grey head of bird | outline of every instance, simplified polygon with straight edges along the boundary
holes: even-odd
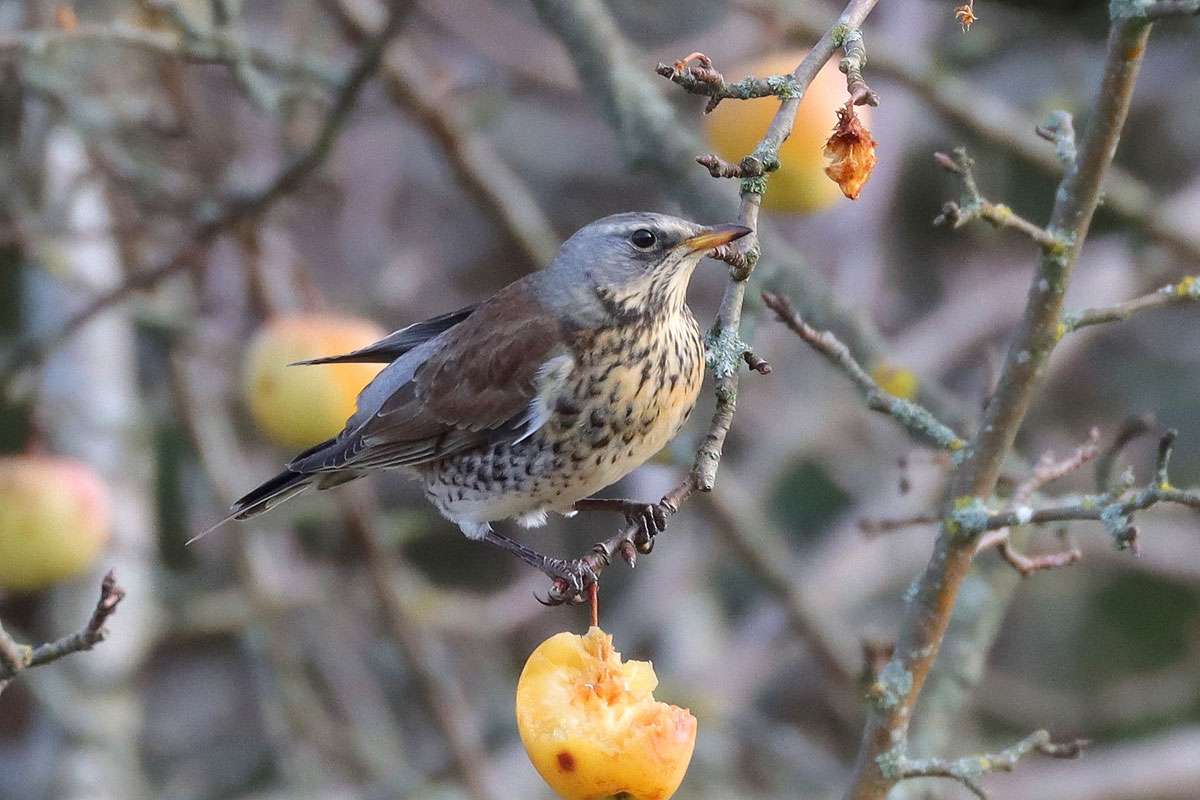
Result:
[[[693,269],[708,251],[751,233],[749,228],[733,224],[705,226],[680,218],[653,212],[627,212],[604,217],[581,228],[564,243],[555,259],[536,279],[541,299],[566,318],[588,327],[636,320],[645,316],[676,313],[682,310]]]

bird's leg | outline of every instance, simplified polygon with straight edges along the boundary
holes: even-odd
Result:
[[[584,498],[574,504],[575,509],[581,511],[610,511],[622,514],[628,524],[638,526],[641,535],[636,542],[641,553],[649,553],[653,546],[653,540],[656,535],[665,531],[668,517],[671,512],[665,503],[648,503],[625,499],[603,498]]]
[[[547,556],[514,540],[497,533],[489,528],[482,536],[482,540],[490,543],[514,555],[527,564],[541,571],[555,581],[555,590],[549,599],[541,602],[548,605],[558,605],[568,601],[573,604],[586,602],[586,589],[597,582],[597,576],[587,559],[566,560]]]

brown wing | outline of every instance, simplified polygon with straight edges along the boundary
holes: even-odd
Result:
[[[560,324],[536,300],[523,280],[501,291],[429,345],[431,352],[416,348],[383,372],[359,397],[359,411],[340,437],[293,460],[289,467],[304,472],[363,469],[421,464],[479,444],[493,438],[520,437],[533,420],[539,377],[547,363],[566,352]],[[382,400],[371,403],[366,398],[378,397],[381,388],[386,393]],[[406,363],[406,359],[420,359],[420,363]]]
[[[472,305],[403,328],[368,346],[343,354],[310,359],[294,362],[292,366],[361,362],[374,363],[390,363],[421,344],[437,336],[466,319],[475,311],[476,306]]]

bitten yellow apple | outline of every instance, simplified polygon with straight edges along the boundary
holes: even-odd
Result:
[[[256,332],[245,354],[243,372],[243,388],[245,401],[257,425],[270,439],[281,446],[295,448],[311,446],[337,434],[354,411],[357,394],[385,365],[357,363],[331,365],[287,366],[297,361],[345,353],[365,346],[383,337],[387,333],[368,320],[319,314],[280,316],[268,321]]]
[[[526,662],[517,686],[516,713],[519,732],[532,764],[550,786],[564,800],[600,800],[617,796],[629,800],[666,800],[676,791],[690,763],[697,730],[697,720],[685,709],[655,701],[652,693],[658,682],[650,662],[624,661],[613,648],[612,637],[594,626],[583,637],[563,631],[539,645]]]
[[[0,587],[16,591],[36,591],[86,571],[110,536],[110,505],[108,489],[92,468],[82,462],[60,457],[19,455],[0,458]]]
[[[763,201],[763,208],[788,213],[811,213],[825,209],[842,197],[840,187],[825,174],[825,145],[837,121],[837,110],[845,105],[848,98],[845,77],[838,69],[835,60],[831,60],[820,71],[807,90],[799,106],[792,133],[778,150],[782,166],[770,175]],[[705,129],[708,142],[723,159],[736,163],[753,151],[779,107],[779,98],[766,97],[749,100],[724,100],[706,119]],[[804,57],[804,51],[794,51],[768,56],[754,63],[724,71],[730,81],[746,76],[765,77],[790,73]],[[864,125],[869,125],[870,116],[867,107],[858,107],[857,112]]]

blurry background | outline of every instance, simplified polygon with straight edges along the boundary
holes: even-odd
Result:
[[[511,715],[515,679],[527,653],[553,631],[585,629],[587,610],[539,606],[547,580],[490,548],[468,542],[397,476],[300,499],[252,523],[229,525],[187,549],[182,544],[290,456],[247,411],[246,345],[268,318],[304,313],[374,321],[386,331],[479,300],[547,260],[560,238],[605,213],[643,208],[726,222],[736,210],[736,182],[713,180],[687,159],[706,150],[702,102],[653,74],[654,64],[703,50],[732,81],[764,57],[813,42],[840,10],[822,3],[615,0],[580,4],[616,18],[603,43],[660,116],[653,131],[627,123],[595,87],[609,77],[592,63],[581,82],[569,50],[521,0],[424,0],[404,5],[401,33],[343,120],[330,102],[385,10],[377,1],[10,2],[0,2],[0,362],[0,449],[75,457],[92,467],[111,492],[111,535],[88,572],[29,591],[0,591],[0,619],[19,641],[51,640],[82,625],[109,566],[129,592],[102,647],[21,676],[0,695],[0,798],[548,798],[523,753]],[[626,656],[654,660],[662,699],[692,708],[701,723],[696,755],[680,798],[839,797],[861,728],[862,642],[881,647],[897,628],[905,589],[928,557],[934,531],[920,526],[869,539],[859,521],[912,516],[934,508],[946,468],[862,404],[846,380],[754,305],[742,333],[775,372],[746,375],[716,492],[689,504],[634,572],[616,564],[604,576],[601,621]],[[985,194],[1040,222],[1053,203],[1055,157],[1031,129],[1052,108],[1085,113],[1098,80],[1107,4],[977,2],[975,28],[963,34],[949,2],[890,0],[866,24],[879,167],[857,203],[834,197],[803,213],[767,213],[764,261],[750,292],[771,286],[850,341],[869,367],[911,371],[925,397],[969,429],[1022,305],[1036,250],[1026,240],[976,224],[952,233],[930,223],[958,186],[932,166],[932,151],[969,146]],[[1096,742],[1083,762],[1026,759],[1015,773],[986,779],[996,798],[1198,798],[1200,791],[1200,541],[1196,515],[1162,507],[1139,516],[1143,557],[1116,552],[1100,525],[1071,526],[1083,563],[1023,580],[988,553],[964,589],[954,627],[919,710],[913,753],[953,756],[1009,743],[1037,728]],[[1087,244],[1067,306],[1111,305],[1196,272],[1200,263],[1200,30],[1192,19],[1156,29],[1117,161],[1121,167]],[[1055,355],[1052,374],[1018,442],[1024,457],[1071,452],[1095,425],[1108,443],[1128,415],[1150,413],[1181,432],[1172,475],[1181,487],[1200,479],[1200,338],[1196,309],[1183,307],[1072,335]],[[671,448],[613,492],[654,500],[683,477],[708,417],[704,407]],[[543,550],[574,556],[614,530],[616,518],[584,515],[523,536]],[[725,269],[709,261],[695,278],[691,305],[707,325],[725,282]],[[1149,481],[1155,436],[1125,448],[1120,461]],[[956,783],[902,786],[904,797],[969,797]],[[726,100],[727,125],[746,127],[747,151],[763,129]],[[825,135],[833,124],[832,103],[801,122]],[[1091,466],[1050,491],[1091,490]],[[1062,547],[1049,528],[1032,534],[1031,553]],[[790,573],[790,590],[768,579],[763,565]],[[262,193],[291,164],[301,173]]]

